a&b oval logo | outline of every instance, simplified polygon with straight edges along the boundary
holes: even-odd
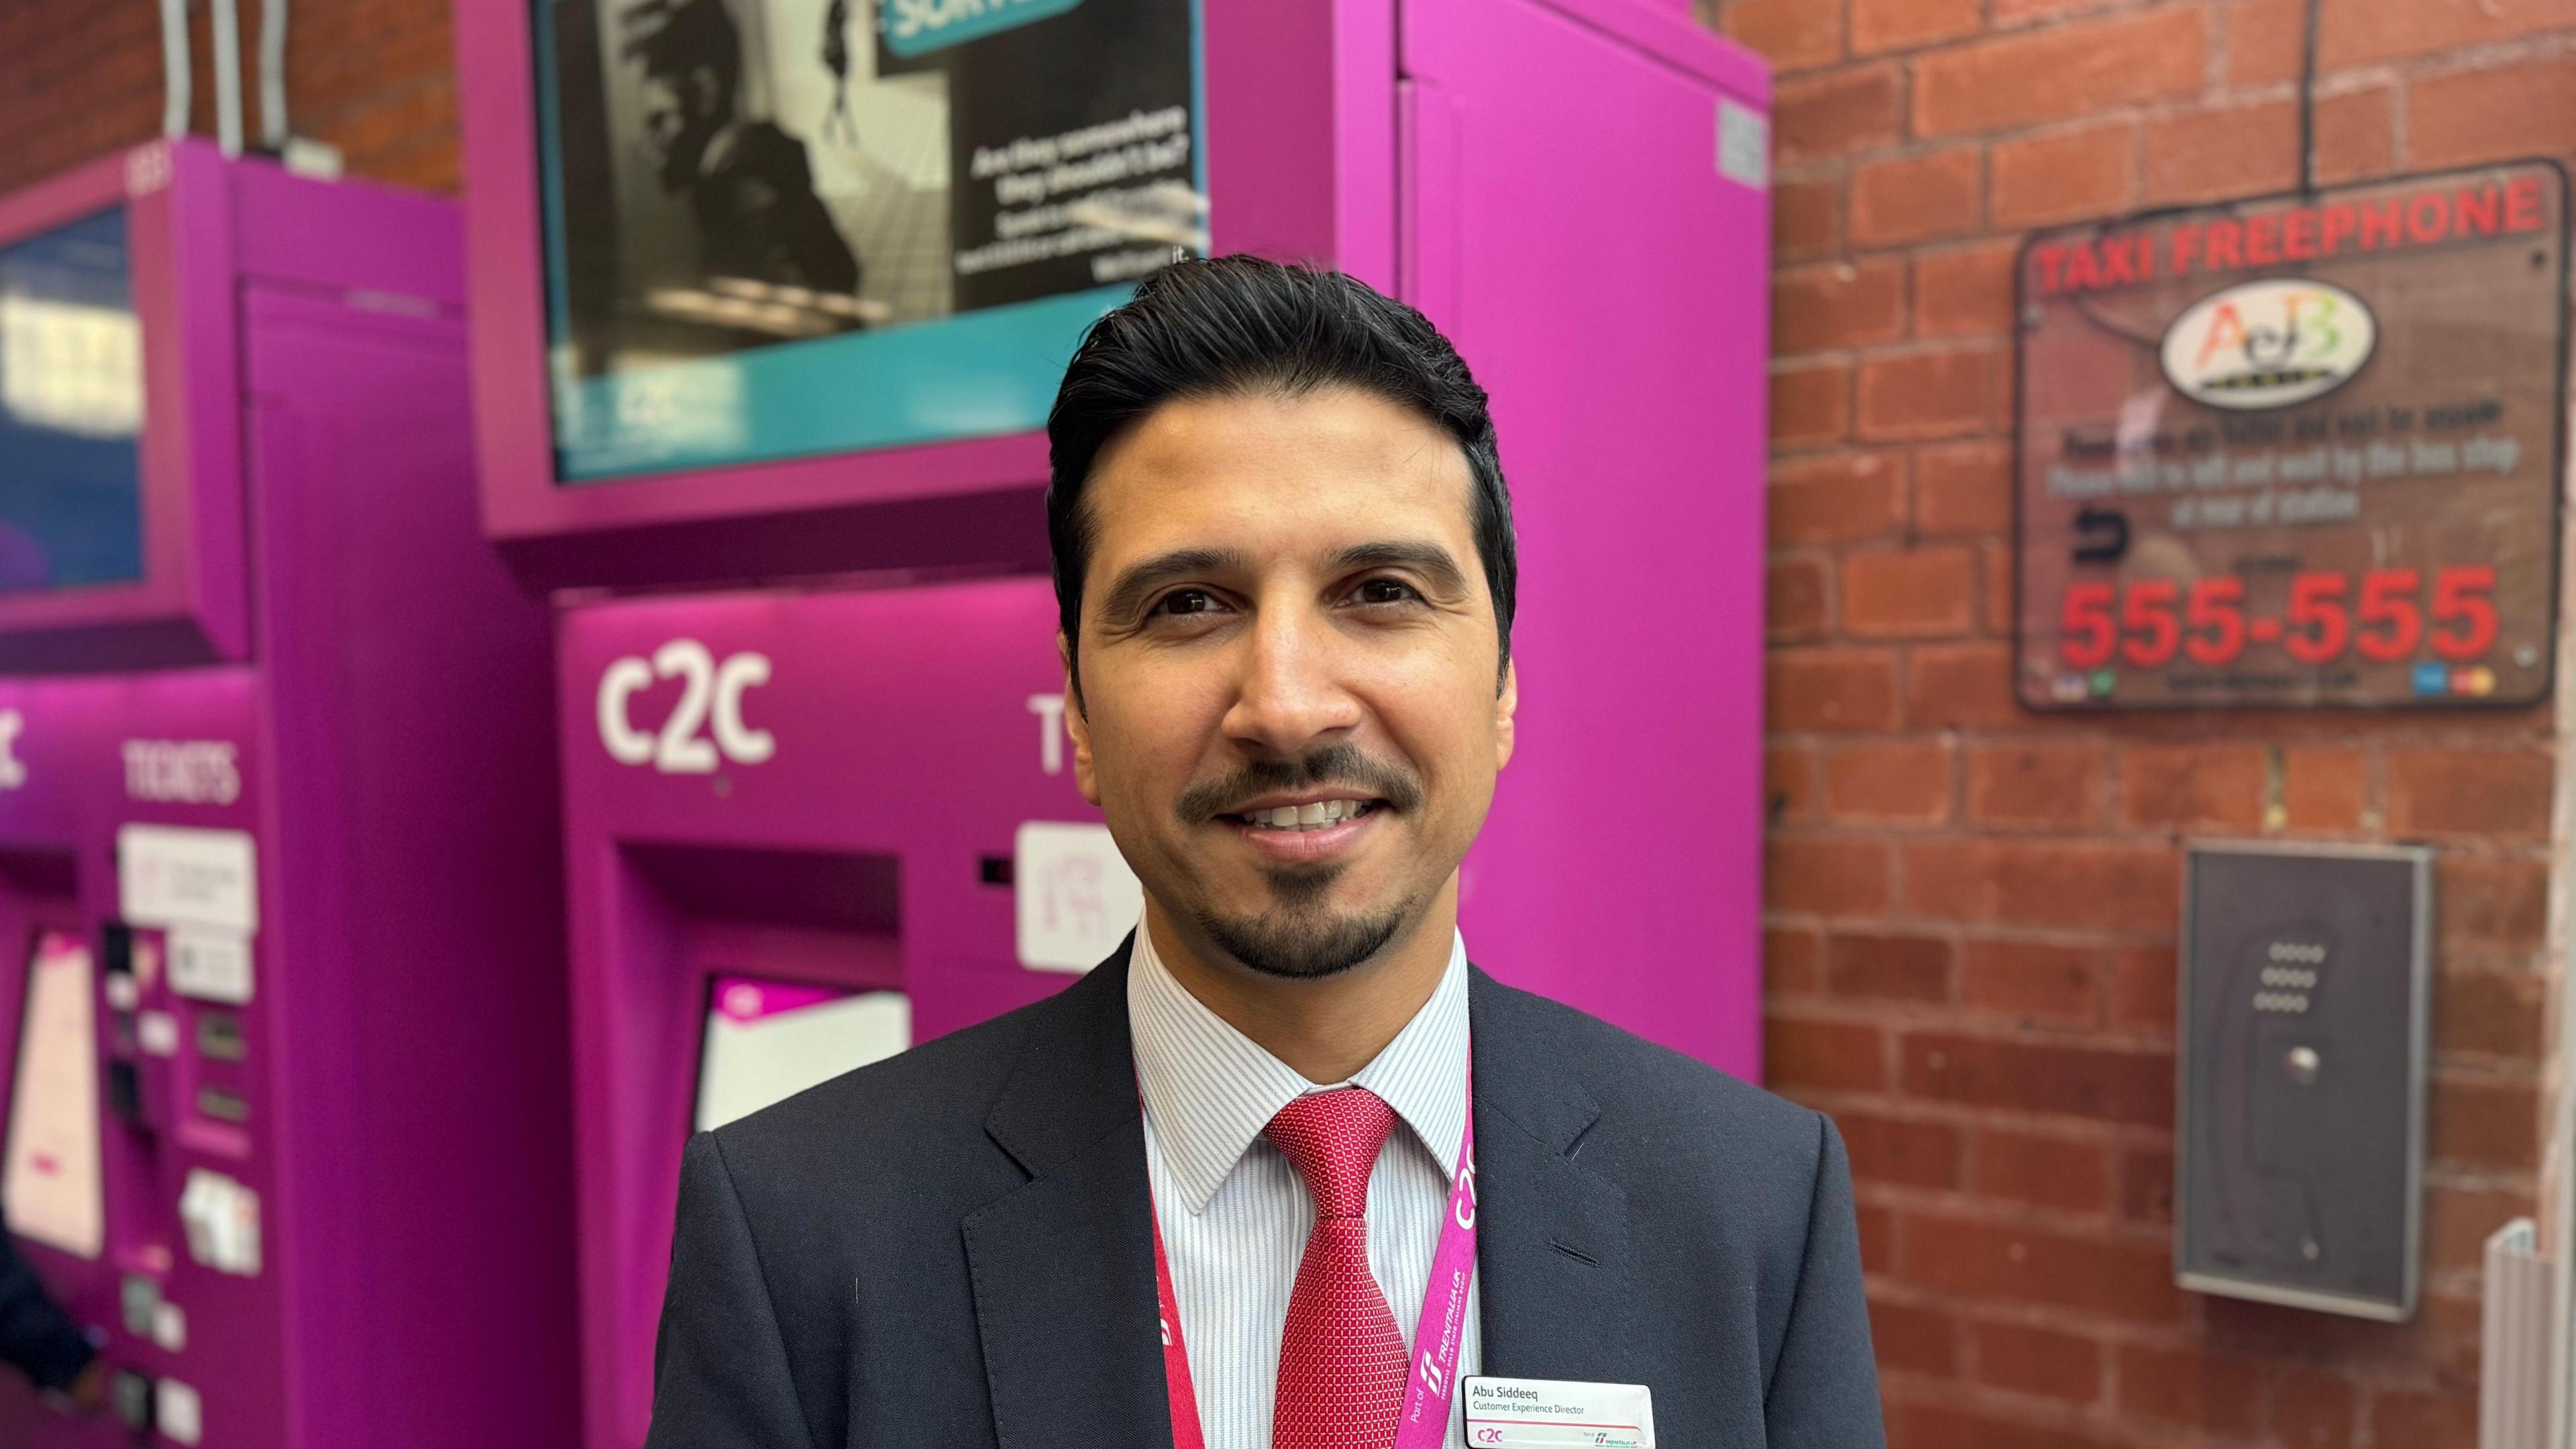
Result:
[[[2358,296],[2335,286],[2306,279],[2271,279],[2242,283],[2206,297],[2184,310],[2167,329],[2162,344],[2162,369],[2172,386],[2195,401],[2230,410],[2273,409],[2313,399],[2335,389],[2358,373],[2376,348],[2376,319]]]

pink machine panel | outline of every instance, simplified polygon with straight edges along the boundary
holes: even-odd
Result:
[[[555,776],[547,722],[548,616],[494,559],[472,511],[460,231],[452,207],[372,187],[310,182],[191,143],[146,147],[0,203],[0,259],[12,348],[87,360],[77,389],[7,378],[0,438],[16,592],[0,594],[0,898],[0,1081],[48,1097],[10,1105],[30,1148],[7,1198],[25,1256],[78,1320],[103,1335],[117,1412],[78,1420],[42,1407],[14,1376],[0,1376],[0,1444],[60,1449],[149,1442],[221,1449],[335,1449],[354,1444],[467,1444],[553,1449],[578,1437]],[[45,498],[64,478],[102,476],[120,440],[139,459],[139,509],[113,518]],[[109,252],[121,213],[136,321],[102,305],[115,283],[80,271]],[[96,1071],[94,1102],[60,1093],[82,1061]],[[99,546],[141,524],[141,555]],[[97,588],[41,584],[124,574]],[[84,1122],[95,1151],[64,1150]]]
[[[558,662],[571,892],[587,1429],[592,1449],[634,1449],[649,1422],[651,1353],[681,1148],[698,1094],[711,981],[733,977],[909,995],[915,1040],[1036,998],[1133,903],[1083,851],[1096,819],[1061,771],[1054,605],[1044,577],[1042,411],[993,434],[744,461],[604,469],[564,410],[598,421],[601,398],[714,400],[701,436],[754,437],[778,418],[754,391],[763,363],[702,359],[662,393],[601,392],[560,336],[565,285],[542,146],[568,112],[529,76],[590,45],[613,89],[620,81],[600,31],[550,20],[601,0],[550,0],[535,28],[513,0],[459,3],[484,524],[525,578],[582,589],[559,615]],[[1760,63],[1662,0],[1290,0],[1192,5],[1197,91],[1184,97],[1206,247],[1333,264],[1413,302],[1452,335],[1492,395],[1522,546],[1519,749],[1465,875],[1464,931],[1480,965],[1744,1076],[1758,1076],[1769,78]],[[828,171],[835,124],[819,92],[771,112]],[[951,323],[876,312],[869,345],[911,348]],[[809,58],[800,0],[743,0]],[[813,404],[826,423],[866,411],[869,373]],[[1059,371],[1085,319],[1072,317],[1032,358]],[[972,583],[906,583],[959,567],[1018,576]],[[878,52],[881,73],[913,77],[926,61]],[[861,355],[855,332],[794,343]],[[629,246],[615,263],[641,276],[654,254]],[[633,214],[673,204],[638,181]],[[633,309],[672,300],[634,282]]]

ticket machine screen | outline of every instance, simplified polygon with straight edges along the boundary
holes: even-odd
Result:
[[[737,976],[714,977],[702,1045],[695,1111],[696,1130],[712,1130],[846,1072],[899,1053],[911,1044],[910,1000],[904,993],[893,991],[848,992],[841,989]]]
[[[101,1131],[91,952],[68,932],[38,931],[28,966],[7,1121],[5,1169],[0,1169],[0,1205],[11,1233],[92,1260],[102,1252],[104,1221]]]
[[[0,248],[0,593],[133,581],[143,573],[139,444],[144,399],[140,326],[131,293],[124,212],[112,210]]]

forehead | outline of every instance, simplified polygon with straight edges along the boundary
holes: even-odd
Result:
[[[1457,442],[1437,425],[1398,403],[1358,390],[1332,387],[1294,398],[1268,393],[1182,399],[1163,404],[1102,451],[1085,494],[1094,534],[1092,569],[1175,548],[1223,545],[1264,552],[1320,553],[1356,541],[1405,536],[1450,542],[1464,561],[1472,547],[1471,472]]]

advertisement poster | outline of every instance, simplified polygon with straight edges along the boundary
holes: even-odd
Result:
[[[2551,687],[2565,315],[2566,178],[2553,164],[2531,163],[2415,177],[2046,232],[2029,240],[2019,268],[2017,692],[2041,709],[2514,705],[2543,700]]]
[[[535,0],[557,477],[564,483],[1015,432],[1039,426],[1082,328],[1129,296],[1136,278],[1208,246],[1196,0]]]
[[[0,1205],[11,1233],[82,1258],[96,1259],[104,1247],[101,1123],[91,957],[88,948],[66,932],[44,931],[37,936],[29,964],[8,1108],[5,1166],[0,1166]]]

